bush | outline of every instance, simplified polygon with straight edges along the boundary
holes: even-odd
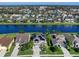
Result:
[[[53,52],[54,52],[59,48],[57,46],[53,47],[54,46],[50,46],[50,50]]]
[[[79,52],[79,48],[71,48],[73,49],[77,52]]]

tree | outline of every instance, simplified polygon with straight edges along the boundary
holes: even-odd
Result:
[[[50,31],[48,29],[46,32],[46,37],[47,43],[50,47],[51,46],[51,42],[50,44],[52,37],[51,39]]]

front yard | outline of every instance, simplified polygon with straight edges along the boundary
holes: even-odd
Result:
[[[20,45],[20,49],[19,47],[20,50],[18,54],[19,55],[32,55],[33,53],[32,49],[33,45],[33,41],[31,39],[29,42],[24,44]]]
[[[44,46],[46,47],[41,48],[41,50],[40,54],[43,55],[62,55],[63,53],[60,47],[54,46],[56,47],[51,46],[51,47]]]
[[[7,51],[7,54],[6,52],[5,57],[11,56],[12,53],[15,47],[15,45],[13,44],[10,49],[11,50]]]
[[[63,55],[63,53],[60,47],[56,46],[53,46],[52,43],[52,37],[50,33],[48,31],[46,34],[46,38],[47,44],[46,42],[45,46],[41,47],[40,46],[41,50],[40,54],[43,55],[61,55],[59,56]]]

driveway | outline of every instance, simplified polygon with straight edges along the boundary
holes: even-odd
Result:
[[[18,55],[19,49],[17,49],[21,46],[18,45],[21,43],[16,43],[16,45],[11,55],[11,57],[16,57]]]
[[[40,50],[39,45],[40,44],[36,43],[35,44],[33,47],[33,57],[40,57]]]
[[[0,57],[4,57],[4,56],[6,53],[7,52],[5,48],[4,50],[1,50],[0,53]]]
[[[67,49],[61,46],[60,46],[63,53],[64,53],[64,57],[72,57]]]

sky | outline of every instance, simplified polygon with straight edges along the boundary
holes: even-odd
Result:
[[[0,5],[76,5],[74,6],[79,5],[79,2],[0,2]]]

